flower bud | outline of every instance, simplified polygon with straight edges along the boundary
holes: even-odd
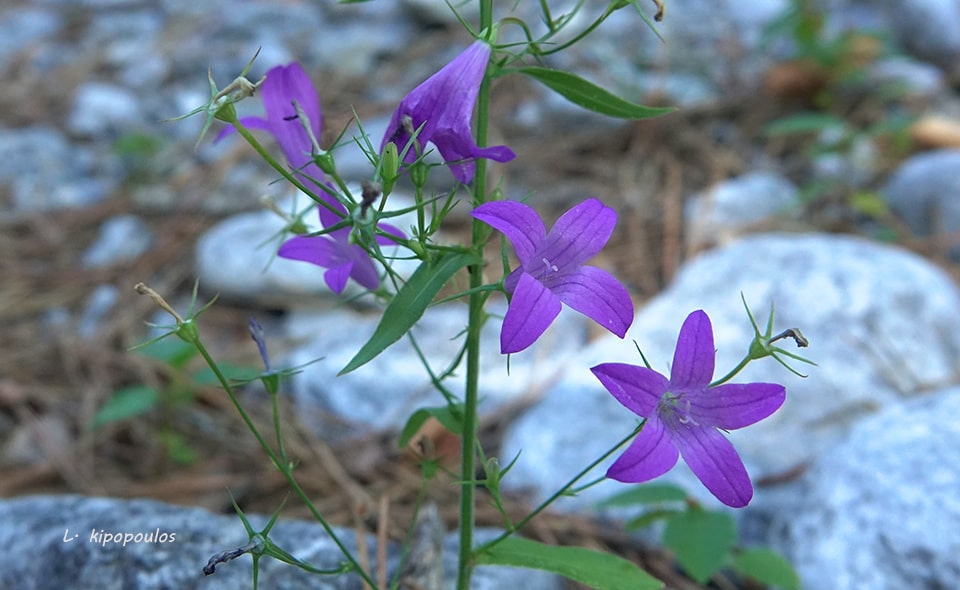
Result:
[[[381,155],[381,172],[382,190],[384,197],[390,194],[398,177],[400,163],[397,145],[393,142],[388,142]]]
[[[324,173],[331,176],[335,174],[336,168],[332,151],[328,150],[314,155],[313,160]]]
[[[409,170],[410,177],[412,182],[417,189],[422,189],[426,184],[429,173],[429,166],[422,161],[418,161],[411,165],[408,170]]]

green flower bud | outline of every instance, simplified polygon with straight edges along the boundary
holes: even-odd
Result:
[[[416,188],[421,189],[425,186],[429,175],[429,166],[421,161],[415,163],[409,167],[409,172],[411,180]]]
[[[398,149],[394,142],[388,142],[381,155],[381,181],[383,195],[386,196],[390,194],[398,177],[400,165]]]
[[[314,155],[313,160],[324,173],[328,175],[334,175],[336,171],[335,163],[332,151],[327,150]]]

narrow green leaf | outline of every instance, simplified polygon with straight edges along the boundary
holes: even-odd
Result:
[[[768,548],[757,548],[740,552],[734,559],[733,566],[737,571],[764,584],[778,587],[787,590],[799,590],[800,586],[799,576],[789,562],[776,552]]]
[[[832,115],[819,113],[801,113],[794,115],[788,116],[777,119],[768,124],[765,129],[765,134],[769,136],[787,135],[818,132],[830,129],[846,130],[846,123],[841,119]]]
[[[370,339],[338,374],[343,375],[356,369],[370,361],[403,336],[420,318],[439,291],[456,272],[467,265],[480,263],[482,259],[476,255],[458,252],[459,253],[445,253],[435,261],[422,263],[388,305],[374,333]]]
[[[138,354],[160,361],[174,368],[183,368],[189,360],[198,354],[196,347],[191,344],[179,339],[169,338],[152,342],[138,349]]]
[[[659,484],[655,483],[636,486],[610,497],[598,504],[600,508],[651,504],[667,502],[682,502],[688,497],[685,490],[678,486],[667,484]]]
[[[121,389],[115,392],[100,409],[93,418],[90,426],[97,428],[107,423],[125,420],[146,413],[159,404],[159,393],[156,389],[143,385]]]
[[[677,510],[658,509],[645,512],[639,516],[624,522],[623,526],[625,531],[631,532],[643,529],[661,520],[665,521],[684,512]]]
[[[702,584],[708,580],[722,567],[736,542],[737,536],[733,519],[725,513],[707,511],[700,509],[691,509],[686,512],[675,516],[668,521],[663,538],[664,545],[674,551],[679,562],[695,580]]]
[[[536,67],[526,67],[513,70],[533,78],[573,103],[588,110],[613,117],[627,119],[647,119],[674,111],[673,107],[648,107],[634,103],[615,95],[604,89],[574,74],[565,71]]]
[[[553,546],[522,538],[508,538],[489,549],[477,555],[477,565],[502,565],[549,571],[600,590],[656,590],[662,588],[663,584],[629,561],[614,555],[578,547],[565,547]]]
[[[405,448],[412,438],[429,418],[433,417],[439,421],[446,429],[453,433],[458,435],[462,433],[462,423],[459,415],[457,415],[447,406],[441,407],[422,408],[415,411],[410,417],[401,432],[398,442],[398,447]]]

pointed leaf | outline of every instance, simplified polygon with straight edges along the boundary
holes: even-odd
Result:
[[[800,586],[799,576],[789,562],[776,552],[768,548],[758,548],[741,551],[735,558],[733,566],[738,572],[765,584],[788,590],[798,590]]]
[[[623,527],[626,532],[632,532],[644,529],[659,521],[667,521],[677,515],[683,514],[683,512],[678,510],[664,509],[657,509],[644,512],[639,516],[624,522]]]
[[[467,265],[481,263],[483,259],[473,254],[459,252],[442,254],[437,261],[422,263],[388,305],[379,324],[370,339],[338,374],[343,375],[356,369],[370,361],[399,339],[418,321],[437,294],[455,273]]]
[[[597,505],[602,508],[628,506],[639,504],[643,505],[667,502],[682,502],[687,499],[687,494],[683,488],[669,484],[646,484],[633,487],[627,491],[619,493],[604,500]]]
[[[549,571],[600,590],[658,590],[664,585],[633,563],[615,555],[577,547],[564,547],[548,545],[522,538],[508,538],[477,555],[477,565],[502,565]]]
[[[120,421],[144,414],[153,409],[159,403],[160,395],[156,389],[143,385],[121,389],[115,392],[100,409],[93,418],[91,425],[94,429],[106,423]]]
[[[627,119],[647,119],[674,111],[673,107],[649,107],[633,103],[614,94],[580,77],[568,72],[546,68],[526,67],[515,70],[535,79],[571,102],[588,110],[613,117]]]
[[[399,437],[398,446],[402,448],[406,447],[412,438],[429,418],[433,417],[452,433],[459,435],[462,433],[462,425],[460,417],[447,406],[442,407],[420,408],[411,415],[401,432]]]
[[[183,368],[189,360],[198,354],[196,347],[191,344],[179,339],[167,338],[168,339],[159,340],[152,342],[138,349],[138,354],[160,361],[174,368]]]
[[[737,538],[734,522],[730,516],[724,513],[707,511],[700,509],[691,509],[670,519],[664,532],[663,541],[665,546],[673,550],[679,562],[693,578],[702,584],[711,578],[724,564]]]

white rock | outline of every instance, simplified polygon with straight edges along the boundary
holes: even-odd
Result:
[[[801,575],[805,588],[896,590],[908,588],[960,588],[960,565],[956,557],[960,550],[960,470],[960,423],[955,418],[960,412],[960,389],[955,388],[928,394],[924,398],[898,404],[854,426],[847,439],[822,456],[804,478],[804,492],[786,509],[775,516],[775,527],[784,534],[779,545]]]

